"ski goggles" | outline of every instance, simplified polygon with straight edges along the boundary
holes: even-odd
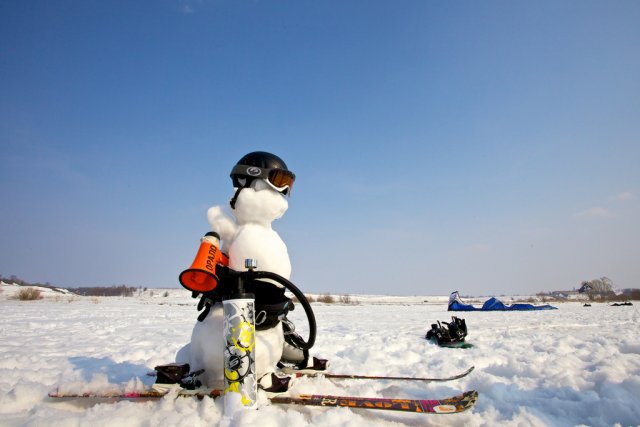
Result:
[[[284,194],[290,194],[295,178],[295,174],[289,171],[276,168],[260,168],[255,166],[237,165],[232,169],[231,176],[236,180],[235,176],[246,176],[254,178],[264,179],[274,189]]]

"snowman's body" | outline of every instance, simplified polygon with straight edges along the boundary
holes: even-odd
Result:
[[[288,279],[290,277],[291,269],[286,245],[275,231],[269,226],[268,228],[261,224],[254,223],[250,223],[239,226],[228,249],[229,259],[231,268],[237,270],[244,270],[244,263],[246,259],[256,259],[258,262],[258,270],[269,271],[277,274]]]
[[[286,198],[263,181],[257,179],[251,187],[242,189],[237,198],[233,216],[228,215],[218,206],[210,208],[207,214],[208,220],[213,230],[219,233],[222,241],[222,250],[229,255],[229,267],[238,271],[245,270],[245,259],[257,259],[258,270],[273,272],[287,279],[291,276],[291,266],[286,245],[271,226],[272,221],[282,216],[288,207]],[[223,353],[224,349],[223,328],[223,309],[221,303],[216,303],[202,322],[196,322],[192,334],[190,344],[179,351],[176,361],[190,364],[192,371],[204,369],[204,374],[199,377],[204,385],[213,387],[219,385],[223,378]],[[256,331],[255,356],[257,379],[274,371],[282,356],[284,343],[282,325],[279,321],[276,326],[269,329]]]

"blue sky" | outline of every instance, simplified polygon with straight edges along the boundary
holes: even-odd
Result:
[[[176,276],[193,261],[200,236],[209,229],[205,216],[208,206],[225,205],[233,193],[229,172],[240,157],[253,150],[271,151],[283,158],[298,177],[287,214],[273,225],[288,246],[293,268],[292,281],[305,291],[410,295],[444,294],[457,289],[464,295],[521,294],[578,287],[581,281],[607,276],[619,287],[640,287],[640,23],[640,3],[634,1],[490,2],[382,1],[60,1],[0,1],[0,198],[0,274],[66,286],[125,284],[152,287],[179,287]]]

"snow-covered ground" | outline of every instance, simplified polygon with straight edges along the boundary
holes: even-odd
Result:
[[[318,339],[312,353],[331,360],[331,372],[379,375],[448,376],[474,365],[476,370],[464,379],[445,383],[419,383],[354,380],[335,382],[322,378],[296,380],[293,390],[300,393],[326,393],[348,395],[418,398],[446,397],[473,388],[481,395],[474,410],[456,415],[427,415],[335,408],[331,409],[272,405],[262,399],[259,410],[238,414],[231,425],[288,426],[349,426],[434,425],[478,426],[482,425],[555,426],[589,425],[593,426],[640,425],[640,305],[617,307],[595,303],[586,308],[581,301],[556,304],[559,310],[532,312],[481,312],[459,313],[467,322],[472,349],[442,349],[426,341],[423,336],[434,320],[450,320],[451,314],[446,311],[446,296],[402,297],[354,297],[359,305],[313,304],[318,326]],[[40,301],[11,300],[12,288],[3,285],[0,300],[0,426],[217,426],[223,417],[222,400],[166,399],[154,402],[124,402],[87,405],[49,400],[47,393],[59,387],[70,390],[140,387],[154,380],[144,374],[157,365],[173,361],[176,351],[188,342],[197,314],[196,303],[184,289],[151,290],[130,298],[72,296],[53,292]],[[301,307],[290,314],[301,330],[304,314]]]

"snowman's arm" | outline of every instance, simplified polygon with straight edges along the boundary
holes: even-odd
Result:
[[[230,243],[230,241],[236,233],[238,226],[233,218],[232,218],[224,212],[220,206],[215,206],[208,209],[207,216],[208,221],[213,231],[217,232],[225,243]]]

